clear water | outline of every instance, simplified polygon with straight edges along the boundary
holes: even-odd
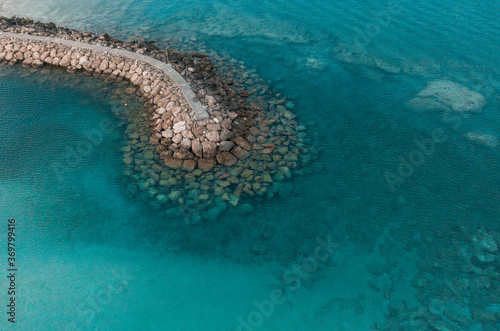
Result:
[[[127,195],[120,149],[121,125],[111,132],[89,154],[59,178],[54,171],[54,162],[63,162],[69,150],[107,119],[119,125],[122,120],[112,113],[108,95],[71,79],[49,79],[38,72],[26,77],[27,68],[2,67],[0,85],[0,219],[17,218],[20,262],[18,320],[14,327],[2,317],[1,329],[38,330],[239,330],[349,330],[425,330],[444,326],[452,330],[499,330],[500,285],[498,251],[492,252],[492,262],[480,262],[486,243],[500,243],[499,146],[490,147],[467,140],[463,135],[470,130],[500,137],[499,94],[500,3],[460,1],[402,1],[379,30],[371,30],[391,6],[391,1],[278,1],[259,3],[244,1],[130,1],[92,0],[83,2],[8,0],[1,5],[2,14],[24,16],[86,30],[108,33],[127,40],[140,35],[163,43],[230,56],[242,62],[295,103],[294,112],[321,144],[322,152],[311,174],[295,177],[279,197],[254,205],[251,214],[231,210],[217,222],[188,225],[182,220],[153,209]],[[483,95],[488,101],[483,109],[453,125],[438,111],[419,112],[405,106],[430,80],[449,79]],[[448,137],[392,192],[383,174],[393,172],[418,148],[414,141],[429,139],[437,128]],[[398,75],[339,56],[344,50],[384,61],[402,70]],[[320,239],[329,236],[337,245],[329,259],[315,268],[308,266]],[[286,302],[260,312],[257,306],[268,304],[274,289],[285,289]],[[312,268],[302,276],[285,272],[296,265]],[[360,43],[361,31],[373,31],[367,42]],[[2,305],[8,299],[2,288]]]

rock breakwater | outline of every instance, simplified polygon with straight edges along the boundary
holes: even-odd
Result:
[[[38,68],[46,65],[62,67],[69,72],[82,72],[89,75],[100,76],[109,81],[127,81],[131,84],[117,94],[136,96],[144,103],[144,112],[130,117],[123,146],[124,163],[129,167],[125,174],[133,179],[128,191],[146,198],[156,208],[166,208],[169,213],[182,214],[190,222],[196,223],[203,218],[215,219],[230,206],[237,207],[243,196],[260,196],[270,198],[280,192],[280,183],[292,177],[292,170],[309,164],[317,153],[310,145],[303,125],[299,125],[293,112],[293,104],[280,96],[266,99],[265,95],[250,102],[248,98],[253,92],[240,89],[237,94],[231,87],[233,81],[223,81],[216,76],[214,65],[205,54],[183,54],[170,50],[161,52],[153,42],[126,43],[113,39],[107,35],[97,36],[93,34],[58,28],[52,23],[46,24],[24,19],[0,18],[0,61]],[[177,78],[178,72],[184,77]]]

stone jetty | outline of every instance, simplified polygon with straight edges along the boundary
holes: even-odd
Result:
[[[71,73],[82,72],[88,75],[101,76],[107,80],[126,81],[130,83],[123,93],[139,97],[144,106],[145,121],[131,122],[127,127],[123,148],[124,162],[129,168],[125,173],[136,182],[129,190],[152,200],[157,208],[174,206],[194,222],[202,218],[215,219],[229,206],[237,206],[242,195],[271,197],[279,192],[279,183],[292,177],[292,170],[309,164],[316,152],[308,146],[304,126],[298,125],[292,110],[294,104],[278,98],[265,103],[248,102],[247,98],[252,92],[242,91],[238,94],[231,88],[232,82],[219,79],[209,58],[203,54],[184,54],[169,50],[159,50],[154,42],[123,42],[107,36],[58,28],[52,23],[47,24],[19,18],[0,18],[0,61],[35,68],[46,66],[60,67]]]

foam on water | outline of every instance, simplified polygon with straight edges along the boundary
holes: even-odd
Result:
[[[53,163],[65,157],[66,149],[105,119],[119,122],[106,102],[107,95],[93,95],[91,89],[35,74],[21,78],[28,68],[3,68],[0,89],[0,219],[18,218],[21,266],[19,323],[28,329],[135,330],[237,330],[240,317],[247,322],[259,317],[256,305],[270,299],[273,289],[284,289],[288,300],[263,319],[254,330],[368,330],[376,325],[381,329],[425,329],[438,322],[472,331],[495,326],[495,308],[498,302],[498,254],[492,264],[479,261],[486,253],[476,243],[486,230],[499,243],[500,169],[500,146],[492,147],[465,138],[466,132],[478,132],[500,138],[499,87],[500,6],[497,0],[486,3],[459,1],[400,2],[400,6],[363,47],[356,38],[386,14],[390,2],[277,1],[257,4],[244,1],[124,1],[98,0],[70,3],[55,1],[3,1],[2,14],[25,16],[127,39],[145,36],[163,43],[184,44],[190,49],[213,51],[242,61],[295,103],[294,112],[321,144],[322,152],[314,167],[284,186],[278,197],[253,206],[251,214],[231,209],[218,222],[187,226],[182,220],[157,211],[125,194],[119,128],[59,181],[54,174]],[[432,81],[445,79],[460,83],[487,98],[483,111],[451,120],[443,111],[418,111],[407,104]],[[286,272],[314,253],[320,239],[329,236],[338,245],[333,256],[297,283]],[[403,167],[423,142],[431,138],[436,129],[447,136],[409,170]],[[361,57],[339,57],[339,49],[356,52],[399,68],[397,75]],[[393,193],[384,175],[388,172],[400,175],[403,170],[406,174]]]

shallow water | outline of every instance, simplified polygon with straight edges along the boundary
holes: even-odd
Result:
[[[290,180],[277,198],[261,201],[248,199],[253,211],[230,210],[217,221],[190,225],[127,194],[120,143],[123,136],[122,119],[114,115],[109,100],[112,88],[95,91],[89,77],[61,78],[64,74],[44,74],[19,67],[0,67],[0,218],[17,218],[20,262],[18,320],[15,327],[2,318],[1,327],[25,330],[232,330],[251,328],[257,330],[426,330],[442,326],[463,330],[499,330],[500,289],[498,251],[484,250],[485,242],[500,242],[499,205],[500,147],[483,145],[463,137],[469,130],[500,137],[499,88],[500,2],[453,1],[398,2],[399,7],[388,14],[392,2],[276,1],[266,4],[243,1],[183,2],[93,0],[73,3],[54,1],[6,1],[1,5],[1,14],[24,16],[129,39],[142,35],[168,45],[217,53],[241,61],[295,104],[293,111],[322,149],[311,170]],[[450,121],[441,111],[417,111],[406,104],[431,81],[440,79],[458,82],[487,98],[482,111]],[[86,156],[61,173],[56,166],[65,162],[69,152],[107,121],[117,124]],[[433,146],[392,191],[384,174],[398,173],[437,129],[448,139]],[[312,260],[316,247],[329,236],[337,244],[327,260],[316,267]],[[384,61],[400,69],[392,74],[362,57],[340,56],[345,51]],[[268,306],[274,289],[285,289],[286,303]],[[311,272],[293,273],[294,265],[301,265]],[[480,261],[483,255],[492,253],[493,262]]]

